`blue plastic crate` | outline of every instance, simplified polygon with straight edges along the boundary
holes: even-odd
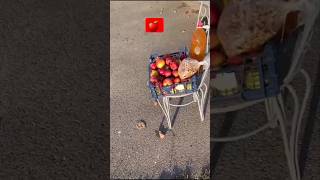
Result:
[[[271,45],[267,45],[265,49],[263,58],[262,59],[262,67],[264,78],[264,82],[266,97],[270,97],[278,95],[280,92],[279,79],[280,81],[279,75],[279,71],[277,68],[277,60],[275,56],[275,46]]]
[[[188,54],[188,50],[185,46],[185,48],[177,52],[163,55],[159,55],[159,53],[153,53],[149,58],[149,62],[147,67],[148,71],[148,87],[150,90],[153,99],[158,99],[166,95],[182,94],[191,93],[197,91],[201,81],[201,74],[197,74],[192,77],[189,81],[183,82],[169,86],[163,87],[161,88],[152,84],[150,81],[150,75],[151,71],[150,64],[154,63],[156,58],[159,57],[171,56],[177,59],[183,60],[184,58],[188,57],[189,53]],[[179,91],[174,88],[178,85],[182,85],[186,88],[183,89],[185,90]]]
[[[262,99],[262,98],[275,96],[280,92],[279,83],[278,71],[276,67],[277,59],[276,61],[275,54],[274,45],[270,44],[267,44],[264,49],[263,53],[254,60],[256,63],[256,67],[259,71],[260,89],[254,90],[248,90],[244,89],[242,95],[245,100],[253,100]]]
[[[244,88],[245,80],[243,80],[243,87],[242,97],[246,100],[253,100],[260,99],[265,97],[265,96],[264,77],[262,69],[262,63],[260,57],[258,57],[253,60],[253,64],[246,64],[244,65],[245,69],[248,67],[253,67],[257,69],[259,74],[259,78],[260,88],[254,90]],[[244,69],[244,75],[246,72],[245,71]],[[244,77],[245,79],[245,74]]]

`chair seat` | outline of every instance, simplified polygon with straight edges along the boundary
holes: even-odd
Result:
[[[181,94],[167,95],[163,97],[172,98],[179,98],[189,96],[194,94],[192,93],[179,93]]]
[[[290,38],[289,38],[285,41],[279,44],[277,44],[277,50],[276,57],[278,60],[276,64],[278,70],[282,70],[278,72],[279,74],[279,79],[280,87],[283,87],[283,81],[285,78],[291,66],[292,53],[294,50],[295,44],[297,40],[298,36],[298,34],[302,32],[303,28],[304,27],[299,27],[298,29],[291,34]],[[266,99],[264,98],[258,100],[250,101],[246,101],[240,98],[231,98],[227,100],[214,100],[211,97],[211,101],[210,105],[211,113],[215,114],[218,113],[224,113],[232,111],[240,110],[243,108],[245,108],[264,101]]]

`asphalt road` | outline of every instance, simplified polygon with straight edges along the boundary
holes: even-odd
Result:
[[[111,115],[110,113],[111,127],[110,131],[111,139],[111,178],[167,178],[174,177],[182,172],[186,167],[190,170],[190,174],[198,173],[209,164],[210,156],[210,130],[209,111],[206,111],[206,120],[201,122],[196,103],[187,107],[179,109],[173,128],[174,134],[170,132],[163,141],[156,136],[155,130],[158,130],[163,118],[163,114],[159,106],[154,108],[150,93],[146,86],[147,78],[147,68],[148,58],[152,52],[166,53],[175,52],[182,47],[190,45],[192,33],[195,29],[195,24],[197,16],[196,10],[182,2],[135,2],[111,1],[111,30],[110,35],[111,39],[110,84],[110,101]],[[151,34],[145,33],[145,17],[165,17],[165,33]],[[141,119],[147,122],[147,126],[144,130],[139,130],[135,127],[136,121]],[[210,108],[208,104],[207,109]]]
[[[0,180],[32,179],[36,180],[53,179],[81,179],[85,180],[102,179],[108,179],[107,172],[107,145],[106,138],[108,137],[107,116],[106,111],[107,107],[106,86],[107,68],[106,38],[107,34],[106,7],[103,1],[60,1],[33,1],[0,1],[0,80],[1,84],[0,99]]]
[[[94,1],[19,1],[1,1],[0,12],[0,41],[1,69],[0,110],[0,179],[62,179],[107,179],[107,159],[106,139],[109,129],[106,124],[107,115],[106,78],[106,34],[107,24],[105,14],[105,6]],[[201,123],[195,106],[180,109],[174,127],[175,137],[171,133],[161,142],[153,131],[158,129],[163,117],[159,108],[153,107],[146,85],[146,63],[148,55],[155,50],[161,52],[174,50],[189,43],[196,16],[189,7],[181,6],[183,2],[141,2],[137,4],[133,2],[111,2],[111,52],[111,97],[111,141],[110,145],[111,159],[111,176],[115,178],[160,178],[169,178],[186,172],[197,173],[204,167],[209,165],[210,150],[209,141],[209,112],[207,111],[205,122]],[[246,140],[226,144],[215,162],[210,165],[214,167],[214,177],[219,180],[240,179],[256,179],[279,180],[286,179],[288,175],[279,130],[273,129]],[[308,107],[305,122],[314,120],[308,129],[310,145],[305,163],[304,180],[318,180],[320,176],[319,163],[320,153],[320,110]],[[230,134],[238,134],[253,128],[265,120],[262,106],[257,106],[235,114],[217,116],[212,126],[216,131],[224,120],[235,120]],[[311,75],[318,93],[320,85],[316,70],[319,62],[318,50],[320,46],[319,20],[312,45],[313,50],[307,54],[303,65]],[[148,35],[144,33],[144,17],[149,16],[160,16],[161,7],[169,28],[163,35]],[[135,128],[135,121],[143,118],[147,123],[147,128],[140,131]],[[295,85],[301,95],[304,79],[297,79]]]

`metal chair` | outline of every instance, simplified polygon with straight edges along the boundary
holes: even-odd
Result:
[[[208,24],[207,26],[199,27],[197,26],[196,28],[204,28],[207,34],[207,46],[206,50],[207,54],[203,61],[204,61],[204,68],[203,66],[204,71],[202,75],[200,84],[196,92],[179,95],[167,95],[163,97],[162,98],[162,103],[158,98],[157,101],[158,103],[166,117],[169,129],[172,129],[172,124],[170,114],[170,106],[177,107],[183,107],[189,105],[193,103],[197,103],[199,108],[200,116],[201,121],[204,121],[204,114],[205,100],[207,95],[208,89],[207,85],[205,84],[205,80],[210,69],[210,59],[209,46],[209,42],[210,36],[209,38],[210,31],[209,33],[210,25],[210,6],[209,1],[205,2],[201,2],[197,21],[196,25],[197,24],[201,17],[206,16],[208,20]],[[191,95],[193,100],[187,103],[183,104],[172,104],[170,103],[170,99],[171,99],[187,97]]]
[[[301,178],[298,157],[298,144],[299,134],[301,127],[301,123],[308,99],[310,95],[312,86],[310,78],[307,72],[301,68],[301,61],[312,35],[312,29],[320,9],[320,2],[316,0],[307,1],[303,0],[301,2],[304,6],[304,15],[305,19],[303,32],[299,35],[296,43],[290,68],[285,78],[281,87],[281,91],[278,96],[247,102],[219,108],[211,105],[211,113],[214,114],[225,113],[240,110],[264,101],[268,122],[262,126],[251,132],[237,136],[231,137],[226,137],[212,138],[211,141],[216,142],[229,142],[247,138],[260,132],[268,128],[275,128],[279,122],[279,124],[282,135],[286,157],[291,179],[294,180],[300,180]],[[294,100],[294,112],[289,137],[284,122],[288,120],[283,96],[286,88]],[[295,90],[291,84],[294,78],[299,74],[304,76],[306,83],[306,90],[301,104]]]

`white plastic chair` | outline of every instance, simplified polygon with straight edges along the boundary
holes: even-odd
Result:
[[[279,122],[282,135],[287,162],[291,179],[294,180],[300,180],[301,178],[298,157],[298,144],[299,134],[301,127],[301,123],[308,99],[310,95],[312,86],[310,78],[307,72],[301,68],[301,61],[304,53],[312,36],[312,29],[320,9],[320,2],[317,0],[301,0],[301,3],[304,4],[304,10],[303,14],[305,18],[303,32],[298,36],[289,72],[287,74],[281,87],[281,92],[278,96],[254,101],[247,102],[225,107],[211,107],[211,113],[214,114],[225,113],[240,110],[264,101],[268,121],[267,123],[253,131],[242,135],[231,137],[226,137],[212,138],[211,141],[218,142],[229,142],[247,138],[260,132],[268,128],[275,128]],[[294,101],[294,111],[290,133],[287,133],[287,129],[284,122],[288,121],[285,104],[284,105],[283,93],[286,88],[289,92],[291,94]],[[304,76],[306,83],[305,93],[302,102],[300,102],[295,90],[291,84],[294,78],[299,74]]]
[[[209,46],[209,42],[210,36],[209,38],[210,31],[209,33],[210,25],[210,5],[209,1],[205,2],[200,2],[200,8],[198,17],[196,25],[202,16],[206,16],[208,19],[208,23],[209,25],[202,27],[195,27],[198,28],[204,28],[207,34],[207,44],[206,53],[207,53],[203,61],[204,63],[203,69],[204,69],[198,89],[194,92],[180,95],[167,95],[163,97],[162,98],[162,103],[158,98],[157,101],[158,103],[166,117],[169,129],[172,129],[172,124],[170,114],[170,106],[177,107],[183,107],[189,105],[193,103],[197,103],[199,108],[200,116],[201,121],[204,121],[204,111],[205,101],[208,90],[208,88],[206,84],[205,85],[205,80],[210,69],[210,59]],[[185,97],[187,97],[191,95],[193,100],[187,103],[183,104],[172,104],[170,103],[170,99],[180,98]]]

